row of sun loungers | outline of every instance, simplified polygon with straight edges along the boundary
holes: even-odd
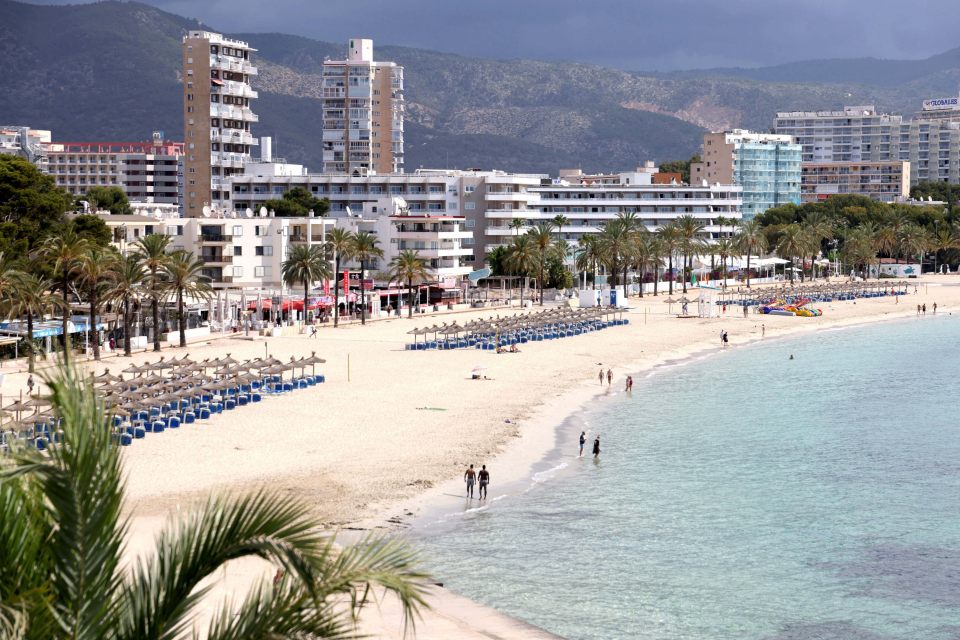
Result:
[[[408,333],[414,336],[414,342],[405,345],[406,350],[451,349],[472,348],[486,350],[494,350],[500,347],[569,337],[614,326],[625,325],[630,321],[622,317],[622,310],[614,308],[598,308],[577,309],[559,308],[500,318],[500,317],[470,321],[461,326],[455,322],[451,325],[445,325],[413,330]],[[425,336],[423,341],[416,340],[419,335]]]
[[[128,446],[148,433],[159,433],[209,419],[215,415],[260,402],[269,397],[280,396],[325,382],[325,376],[316,374],[316,365],[326,362],[313,353],[310,357],[284,362],[272,357],[239,362],[230,357],[194,362],[186,356],[182,359],[131,366],[123,371],[131,375],[128,379],[110,373],[108,369],[91,380],[110,413],[110,425],[114,442],[121,446]],[[4,414],[17,416],[6,424],[0,424],[0,453],[17,441],[42,451],[60,440],[60,419],[48,408],[41,412],[41,407],[49,407],[49,402],[40,396],[25,402],[18,402],[2,409]],[[34,410],[33,414],[22,418],[22,412]]]

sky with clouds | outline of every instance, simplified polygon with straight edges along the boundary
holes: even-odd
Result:
[[[372,37],[376,43],[408,46],[481,57],[571,60],[640,71],[739,66],[759,66],[801,60],[843,57],[922,58],[960,46],[960,0],[657,0],[269,0],[143,0],[163,10],[201,20],[210,27],[227,32],[285,32],[333,42],[345,41],[350,37]],[[63,0],[30,0],[35,4],[63,4]]]

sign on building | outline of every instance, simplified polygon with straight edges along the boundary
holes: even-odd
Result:
[[[960,110],[960,97],[953,97],[949,98],[932,99],[923,101],[922,109],[925,111],[938,110]]]

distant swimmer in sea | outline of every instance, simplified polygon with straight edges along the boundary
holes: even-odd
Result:
[[[579,456],[582,457],[586,439],[585,435],[585,431],[582,431],[579,438]]]
[[[474,486],[476,478],[476,472],[472,463],[464,474],[464,479],[466,483],[467,497],[472,499],[474,495]]]
[[[490,481],[490,475],[484,464],[482,467],[478,474],[479,495],[479,499],[485,499],[487,496],[487,487]]]
[[[599,434],[595,439],[593,446],[593,451],[594,459],[598,457],[600,453],[600,439]]]
[[[794,360],[794,356],[795,355],[791,354],[790,353],[789,360]]]

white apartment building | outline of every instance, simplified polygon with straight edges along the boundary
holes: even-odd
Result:
[[[622,213],[633,212],[649,231],[654,232],[681,216],[691,215],[703,224],[705,240],[715,239],[723,232],[730,233],[731,221],[741,219],[742,187],[735,185],[700,185],[654,184],[648,172],[621,172],[618,184],[608,182],[580,184],[566,180],[530,189],[539,198],[531,205],[539,211],[539,216],[530,220],[531,224],[551,221],[556,215],[563,215],[571,222],[561,230],[562,238],[576,245],[584,235],[600,233],[604,225]],[[516,232],[505,225],[487,228],[488,236],[508,238]],[[717,219],[722,217],[727,220],[722,230]]]
[[[7,125],[0,125],[0,154],[20,156],[34,164],[44,172],[47,165],[46,146],[51,140],[51,132],[47,130],[36,130],[25,126]]]
[[[182,166],[183,143],[164,140],[162,132],[154,132],[151,141],[133,142],[48,142],[44,145],[47,162],[44,171],[54,177],[57,185],[75,196],[82,196],[93,186],[118,187],[123,190],[129,200],[146,203],[179,204],[182,187]]]
[[[352,232],[364,231],[376,235],[379,241],[379,247],[384,253],[382,258],[368,261],[365,266],[370,273],[387,271],[393,258],[406,249],[416,251],[429,267],[432,276],[439,281],[455,282],[473,271],[473,265],[466,259],[473,255],[473,249],[465,244],[472,240],[473,232],[466,229],[464,217],[460,215],[422,211],[411,211],[402,197],[390,196],[364,203],[361,210],[350,216],[336,217],[336,226]],[[354,271],[361,269],[357,260],[349,260],[342,263],[342,268]]]
[[[258,121],[258,117],[251,109],[251,101],[257,98],[257,92],[251,88],[251,78],[259,72],[250,59],[255,50],[245,42],[224,37],[220,34],[204,31],[190,31],[182,40],[184,142],[185,146],[183,211],[186,217],[200,217],[205,209],[229,210],[234,208],[230,201],[230,191],[225,181],[232,175],[243,172],[245,164],[251,161],[251,149],[258,143],[251,133],[251,124]]]
[[[163,215],[117,215],[101,214],[102,218],[114,234],[113,244],[123,253],[130,251],[137,240],[147,235],[161,233],[171,237],[171,250],[187,250],[207,263],[203,273],[209,277],[214,288],[247,289],[269,288],[280,289],[282,284],[281,267],[291,248],[299,244],[315,245],[326,242],[326,236],[336,223],[334,219],[317,217],[312,218],[238,217],[231,216],[191,218]]]
[[[386,173],[399,173],[403,171],[404,144],[403,135],[404,100],[403,68],[392,62],[374,61],[372,40],[356,38],[349,41],[346,60],[324,61],[322,74],[323,173],[363,173],[367,171]]]
[[[910,180],[912,186],[922,181],[940,181],[960,183],[960,107],[952,100],[926,100],[922,113],[907,122],[900,115],[878,114],[872,105],[846,107],[835,111],[777,112],[773,127],[777,134],[790,135],[802,146],[802,163],[847,162],[880,162],[901,161],[910,162]]]
[[[462,263],[482,268],[489,250],[506,239],[486,236],[486,227],[507,224],[511,218],[531,219],[538,215],[538,211],[530,206],[539,197],[529,190],[549,180],[545,174],[511,174],[499,171],[419,170],[413,173],[391,174],[367,173],[363,175],[329,174],[307,174],[302,166],[271,163],[250,164],[245,174],[231,177],[232,203],[240,212],[248,208],[256,212],[266,201],[280,198],[287,190],[300,186],[319,198],[328,198],[331,207],[330,216],[338,218],[367,211],[384,197],[402,198],[410,214],[426,214],[430,216],[463,216],[463,231],[472,232],[472,236],[462,238],[462,247],[470,250],[463,254]]]

